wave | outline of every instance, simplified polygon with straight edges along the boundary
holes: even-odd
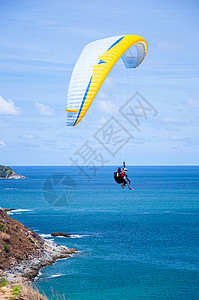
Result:
[[[40,269],[37,275],[34,279],[35,282],[37,279],[39,279],[40,276],[42,276],[42,271]]]
[[[155,212],[156,211],[149,212],[145,212],[135,213],[135,215],[161,215],[165,214],[178,215],[195,215],[199,214],[199,212],[194,212],[196,211],[192,212],[186,211],[185,212],[181,211],[177,211],[173,210],[175,211],[161,211],[157,212],[159,211]]]
[[[74,235],[72,233],[69,237],[61,236],[56,236],[56,238],[72,238],[74,239],[87,237],[90,235]]]
[[[41,279],[45,279],[43,278],[48,279],[56,278],[67,275],[65,274],[61,274],[63,273],[57,274],[55,274],[47,277],[43,276],[43,274],[41,270],[40,270],[37,275],[34,279],[34,281],[36,281],[40,279],[42,278],[40,277],[44,277]]]
[[[88,237],[88,235],[70,235],[70,238],[81,238]]]
[[[63,276],[65,276],[65,274],[53,274],[55,275],[51,275],[51,276],[47,278],[51,279],[49,278],[55,278]]]
[[[30,212],[34,210],[32,209],[18,209],[10,211],[13,213],[18,213],[16,214],[20,213],[25,212]]]
[[[24,212],[30,212],[34,210],[28,209],[14,209],[10,211],[7,211],[8,215],[20,214]]]
[[[52,238],[51,234],[39,234],[41,237],[46,238]]]
[[[18,190],[20,188],[3,188],[3,190]]]

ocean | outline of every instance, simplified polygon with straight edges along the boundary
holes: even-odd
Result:
[[[12,217],[43,236],[59,244],[78,249],[79,253],[69,259],[59,260],[51,266],[42,269],[34,284],[50,298],[53,294],[65,295],[65,299],[101,299],[199,299],[199,167],[190,166],[174,167],[128,167],[128,173],[135,191],[123,190],[113,179],[114,166],[96,169],[91,179],[76,167],[13,167],[17,173],[27,176],[26,180],[0,180],[0,206],[17,209],[11,213]],[[72,234],[72,238],[50,237],[53,231],[65,232]]]

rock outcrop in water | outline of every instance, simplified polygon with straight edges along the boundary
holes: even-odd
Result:
[[[26,177],[16,173],[9,167],[1,165],[0,166],[0,179],[25,179]]]
[[[45,239],[36,233],[17,221],[11,218],[4,209],[0,208],[0,275],[6,277],[10,282],[15,281],[16,278],[24,278],[31,279],[35,277],[40,269],[45,266],[52,264],[56,259],[65,258],[72,257],[70,256],[78,251],[73,248],[67,248],[56,244],[51,241]]]
[[[69,237],[70,239],[71,235],[71,234],[60,232],[53,232],[51,235],[51,236],[56,237],[62,236],[63,237]]]

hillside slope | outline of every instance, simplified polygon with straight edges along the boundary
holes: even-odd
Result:
[[[38,272],[41,267],[51,264],[57,259],[60,258],[70,257],[70,255],[77,252],[77,250],[57,245],[51,241],[46,240],[36,233],[17,221],[13,219],[6,213],[4,209],[0,208],[0,276],[2,273],[5,277],[4,271],[11,282],[16,277],[24,277],[31,278],[37,275]]]
[[[3,165],[0,165],[0,179],[25,179],[26,177],[15,173],[11,168]]]

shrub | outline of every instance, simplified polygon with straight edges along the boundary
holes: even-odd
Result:
[[[27,283],[28,282],[20,282],[20,286],[22,287],[20,296],[21,296],[22,299],[27,298],[25,299],[32,300],[48,300],[46,296],[41,294],[40,293],[38,289],[34,286],[33,285],[31,282]]]
[[[5,279],[4,277],[0,277],[0,287],[4,287],[8,285],[8,284]]]
[[[5,231],[9,229],[4,225],[5,224],[0,223],[0,230],[3,232],[7,232]]]
[[[10,252],[10,249],[8,245],[4,244],[4,249],[7,253]]]
[[[5,287],[9,284],[5,281],[2,281],[1,285],[0,283],[0,287]]]
[[[35,244],[35,241],[33,240],[29,237],[30,242],[34,244]]]
[[[19,286],[15,286],[12,291],[12,294],[16,296],[19,296],[20,295],[21,287]]]

